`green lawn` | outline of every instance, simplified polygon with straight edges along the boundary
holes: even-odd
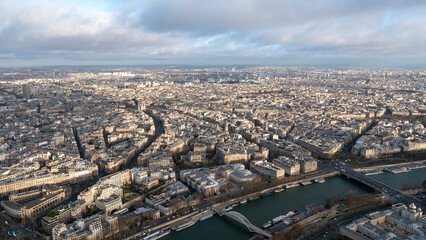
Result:
[[[357,160],[353,160],[346,163],[349,165],[355,166],[360,165],[360,162]]]
[[[123,198],[122,203],[125,203],[134,199],[140,196],[140,195],[134,192],[131,193],[125,197]]]

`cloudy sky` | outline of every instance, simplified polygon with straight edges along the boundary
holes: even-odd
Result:
[[[197,64],[206,65],[228,64],[232,65],[245,64],[311,65],[386,66],[390,67],[399,66],[426,66],[426,0],[236,0],[104,0],[76,0],[72,1],[50,0],[0,0],[0,67],[20,66],[71,65],[120,65]]]

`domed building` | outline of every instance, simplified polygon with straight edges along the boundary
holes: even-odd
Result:
[[[415,204],[413,203],[411,203],[407,209],[402,210],[401,215],[404,218],[408,219],[413,222],[416,222],[421,216],[422,218],[422,212],[421,208],[417,208]]]

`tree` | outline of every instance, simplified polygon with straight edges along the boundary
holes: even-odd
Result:
[[[353,189],[349,190],[348,194],[348,198],[351,198],[357,196],[358,194],[357,190],[351,190]]]
[[[298,223],[294,224],[291,228],[292,233],[293,232],[296,237],[298,237],[302,235],[303,233],[304,235],[304,228]]]
[[[286,235],[282,230],[281,232],[279,232],[274,236],[273,240],[288,240],[287,236]]]
[[[326,199],[326,207],[329,208],[333,207],[335,204],[339,202],[343,199],[341,195],[336,195],[338,196],[331,197]]]

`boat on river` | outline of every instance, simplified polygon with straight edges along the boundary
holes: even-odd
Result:
[[[281,215],[272,219],[270,222],[274,225],[292,216],[298,212],[298,210],[294,210],[290,211],[286,214]]]
[[[320,179],[315,179],[314,182],[319,183],[324,183],[325,181],[325,179],[323,178],[318,178]]]
[[[272,222],[270,221],[267,222],[262,225],[263,228],[267,228],[271,226],[272,226]]]
[[[147,236],[142,239],[144,240],[156,240],[161,238],[169,234],[170,234],[171,231],[169,230],[165,231],[161,231],[163,232],[159,231],[155,232],[154,233]]]
[[[214,214],[210,214],[205,216],[204,216],[200,218],[200,221],[203,221],[208,219],[214,216],[212,215]]]
[[[404,173],[412,171],[410,169],[406,167],[401,167],[403,168],[396,168],[388,169],[388,171],[394,174]]]
[[[223,211],[227,212],[233,210],[233,206],[228,206],[224,208]]]
[[[363,173],[368,176],[373,175],[377,175],[383,173],[383,171],[370,171]]]
[[[299,183],[289,183],[291,184],[286,184],[285,187],[286,189],[291,188],[298,187],[299,185]]]
[[[249,201],[251,201],[255,200],[259,198],[259,196],[255,196],[250,198],[249,197]]]
[[[187,228],[194,225],[196,222],[192,221],[189,221],[185,223],[180,225],[176,228],[176,231],[179,231]]]
[[[300,183],[304,186],[312,184],[312,182],[310,181],[304,181]]]
[[[267,192],[269,193],[262,194],[261,197],[265,197],[270,195],[274,192]]]

